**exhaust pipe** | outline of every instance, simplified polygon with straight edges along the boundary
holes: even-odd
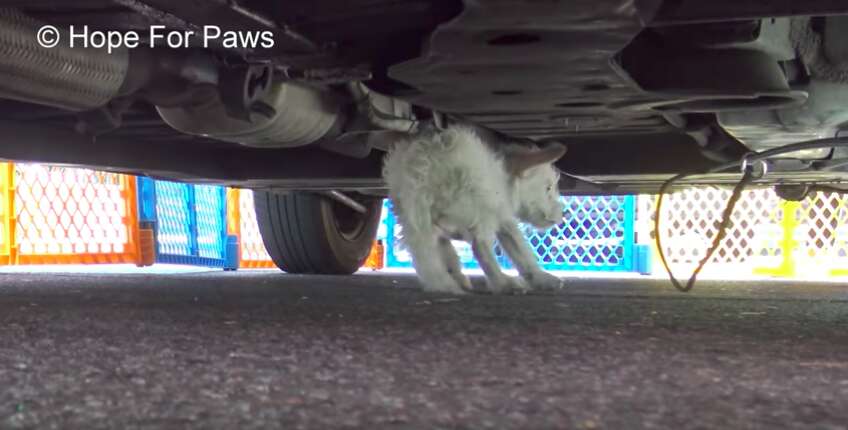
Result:
[[[76,112],[93,110],[105,106],[118,97],[135,96],[155,105],[162,120],[179,132],[260,148],[298,147],[321,141],[326,149],[356,156],[366,156],[370,151],[369,135],[365,136],[365,144],[356,145],[347,140],[336,143],[348,121],[342,100],[329,89],[288,82],[273,82],[273,71],[257,76],[235,73],[230,69],[222,69],[214,57],[203,51],[186,52],[164,49],[147,49],[107,48],[72,48],[65,42],[48,49],[39,43],[38,32],[45,24],[13,8],[0,8],[0,98],[50,106]],[[414,131],[418,123],[411,117],[411,106],[371,92],[360,84],[352,84],[351,89],[372,125],[391,130]],[[246,108],[247,102],[256,103],[260,109],[235,116],[233,107]],[[69,41],[69,31],[58,30],[60,40]],[[253,92],[254,83],[260,88]]]
[[[163,120],[178,131],[258,147],[288,147],[305,145],[318,141],[340,126],[342,118],[340,105],[329,92],[293,84],[274,84],[264,99],[267,109],[263,114],[245,119],[233,117],[220,97],[209,98],[208,90],[202,93],[204,102],[200,103],[193,99],[192,84],[204,84],[204,90],[214,87],[223,92],[228,83],[220,82],[218,65],[208,54],[196,51],[191,53],[162,50],[113,48],[110,54],[106,48],[72,48],[65,42],[48,49],[39,43],[38,32],[45,24],[13,8],[0,8],[0,98],[56,107],[70,111],[85,111],[103,107],[117,97],[135,94],[157,106]],[[69,32],[60,30],[59,40],[69,41]],[[237,90],[244,90],[242,82],[235,82]]]
[[[101,107],[120,94],[129,68],[129,56],[126,48],[114,49],[110,55],[105,48],[71,48],[63,43],[49,49],[40,45],[37,38],[38,31],[44,24],[12,8],[0,8],[0,98],[4,98],[56,107],[72,111],[82,111]],[[62,40],[68,40],[68,33],[60,31]]]

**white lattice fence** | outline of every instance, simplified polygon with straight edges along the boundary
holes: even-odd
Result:
[[[797,218],[799,222],[797,234],[798,240],[802,242],[802,247],[805,256],[812,258],[821,258],[832,254],[838,232],[848,226],[848,211],[846,211],[846,200],[844,196],[834,193],[818,193],[815,198],[802,200]]]
[[[732,227],[709,263],[713,273],[764,273],[785,275],[794,274],[799,277],[837,271],[841,267],[848,267],[848,214],[845,197],[835,193],[817,193],[801,202],[784,202],[770,189],[745,190],[732,216]],[[699,187],[679,191],[666,196],[663,203],[661,225],[664,251],[670,264],[679,267],[691,267],[702,259],[715,236],[720,219],[731,193],[730,189]],[[655,196],[641,196],[638,205],[639,242],[645,243],[654,239],[654,214],[657,200]]]

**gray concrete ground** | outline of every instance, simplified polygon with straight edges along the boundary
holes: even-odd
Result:
[[[475,296],[458,298],[427,296],[416,290],[411,275],[359,275],[352,277],[287,276],[272,272],[246,273],[207,273],[120,275],[0,273],[0,428],[195,428],[199,429],[272,428],[447,428],[467,429],[628,428],[783,428],[848,429],[848,286],[806,284],[702,283],[694,294],[683,295],[657,280],[571,280],[569,289],[554,295],[514,297]]]

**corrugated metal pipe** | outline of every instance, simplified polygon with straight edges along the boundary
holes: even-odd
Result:
[[[119,94],[128,72],[129,56],[125,48],[114,49],[109,54],[106,49],[86,48],[70,48],[68,43],[60,43],[50,49],[39,44],[37,37],[39,30],[44,24],[12,8],[0,8],[0,98],[4,98],[57,107],[74,111],[83,111],[103,106]],[[68,41],[68,34],[59,29],[61,40]]]

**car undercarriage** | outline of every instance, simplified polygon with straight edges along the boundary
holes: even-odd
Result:
[[[569,153],[560,163],[563,193],[610,193],[655,192],[662,181],[676,172],[706,170],[746,154],[804,140],[838,136],[848,116],[841,100],[848,94],[848,47],[843,36],[848,29],[848,4],[834,0],[788,1],[603,0],[566,2],[393,0],[288,2],[203,0],[187,2],[148,0],[13,1],[1,1],[0,46],[7,51],[0,62],[0,127],[7,138],[0,148],[0,158],[85,166],[169,178],[263,189],[331,189],[381,193],[381,152],[401,133],[456,122],[470,122],[501,140],[557,140],[569,145]],[[143,38],[150,27],[200,34],[202,26],[215,25],[223,32],[270,31],[275,42],[273,48],[235,46],[215,40],[200,47],[119,49],[46,48],[35,45],[34,32],[43,23],[66,31],[86,25],[86,31],[139,32]],[[842,150],[823,149],[793,154],[771,168],[768,183],[802,184],[825,183],[838,188],[843,180]],[[698,183],[730,182],[736,174],[699,176]]]

